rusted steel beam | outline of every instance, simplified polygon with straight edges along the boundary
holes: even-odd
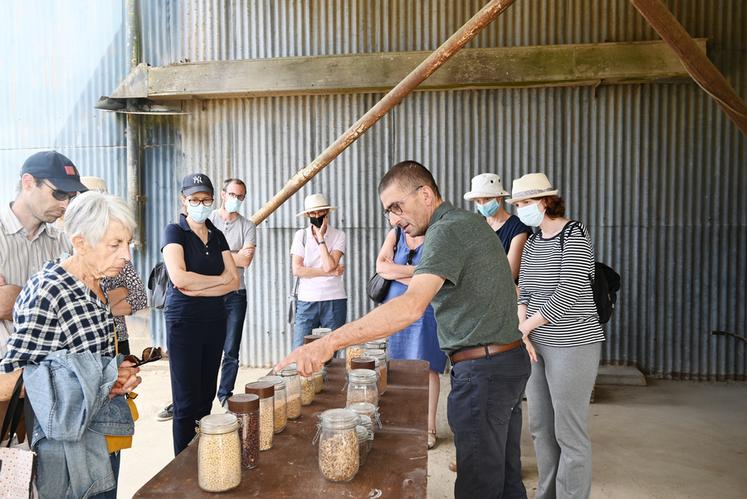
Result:
[[[255,224],[259,224],[331,162],[417,87],[511,5],[516,0],[491,0],[456,32],[439,47],[336,140],[330,145],[315,159],[292,177],[278,193],[251,217]]]
[[[660,0],[630,0],[634,6],[654,29],[670,46],[680,59],[693,80],[707,93],[712,96],[745,136],[747,136],[747,107],[743,101],[716,66],[712,63],[671,12]]]

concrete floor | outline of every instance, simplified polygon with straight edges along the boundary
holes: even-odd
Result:
[[[592,497],[616,499],[747,498],[747,383],[705,383],[650,380],[647,387],[613,386],[598,386],[590,412],[589,423],[594,452]],[[132,449],[124,451],[120,475],[119,498],[128,498],[172,459],[171,423],[157,421],[155,416],[171,398],[167,361],[160,361],[143,367],[137,402],[140,414]],[[453,441],[446,420],[446,398],[449,387],[448,376],[442,376],[438,421],[439,445],[429,453],[428,497],[432,499],[452,498],[455,474],[448,470],[448,464],[454,455]],[[524,479],[530,498],[534,497],[537,474],[533,448],[527,430],[525,412],[525,428],[522,444]],[[237,382],[237,387],[264,375],[268,370],[241,368]],[[142,350],[144,341],[134,340],[133,351]],[[214,410],[220,410],[216,402]]]

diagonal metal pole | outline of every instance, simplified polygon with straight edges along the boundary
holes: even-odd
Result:
[[[723,110],[742,132],[747,137],[747,106],[723,75],[696,43],[667,7],[659,0],[629,0],[659,35],[663,40],[667,42],[680,59],[683,65],[694,81],[720,105]]]
[[[482,30],[514,3],[515,0],[491,0],[456,32],[431,54],[355,123],[308,165],[296,173],[276,195],[250,218],[258,225],[354,142],[433,73],[469,42]]]

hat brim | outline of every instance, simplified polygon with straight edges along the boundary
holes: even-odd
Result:
[[[529,199],[539,199],[544,197],[553,196],[558,194],[559,190],[556,189],[551,191],[543,192],[542,194],[522,196],[513,197],[505,201],[509,204],[513,204],[515,202],[524,200]]]
[[[203,185],[197,185],[182,189],[182,194],[187,195],[191,195],[199,192],[203,192],[211,194],[215,193],[213,189],[207,186]]]
[[[327,206],[316,207],[306,210],[304,210],[296,214],[297,218],[312,211],[318,211],[325,210],[332,211],[336,210],[336,207],[327,205]]]
[[[52,183],[56,189],[69,193],[74,192],[87,192],[88,188],[78,180],[73,179],[75,178],[57,177],[45,177]]]
[[[487,198],[504,197],[509,195],[509,193],[505,191],[501,193],[495,194],[497,193],[492,193],[473,191],[465,193],[463,197],[466,200],[471,201],[475,199],[482,198]]]

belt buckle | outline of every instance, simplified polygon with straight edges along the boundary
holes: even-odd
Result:
[[[483,346],[485,353],[485,357],[483,358],[489,359],[491,356],[489,350],[489,345],[483,345]]]

